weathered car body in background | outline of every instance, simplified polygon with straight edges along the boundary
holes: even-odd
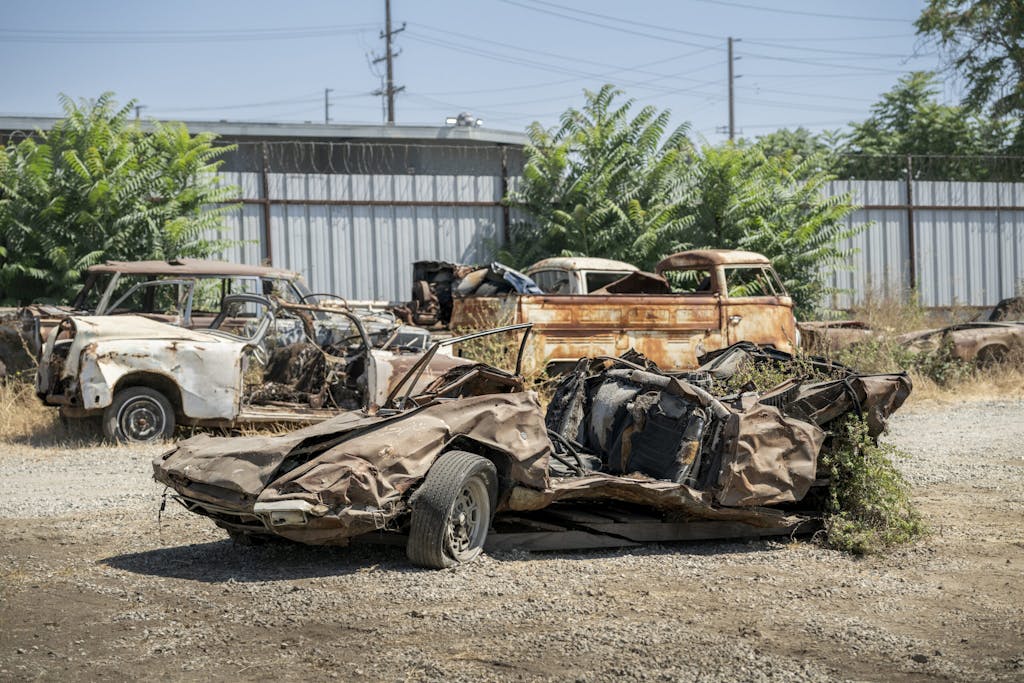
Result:
[[[523,392],[514,375],[490,367],[455,368],[402,407],[374,414],[357,410],[290,434],[273,437],[212,438],[204,435],[183,441],[154,460],[154,478],[174,489],[177,499],[192,512],[209,517],[239,540],[277,536],[306,543],[345,545],[353,538],[380,531],[406,535],[409,558],[423,566],[442,567],[471,559],[484,547],[495,510],[502,514],[495,524],[518,520],[549,536],[560,527],[528,515],[575,501],[606,505],[641,505],[662,526],[655,534],[624,525],[614,531],[586,525],[577,514],[572,539],[589,536],[594,546],[686,538],[686,525],[726,521],[716,532],[725,535],[788,533],[819,516],[828,486],[818,460],[830,423],[856,412],[864,415],[874,436],[911,391],[905,374],[864,375],[822,360],[814,365],[816,377],[804,376],[809,365],[781,352],[743,344],[728,348],[696,372],[668,375],[633,353],[630,359],[583,359],[560,384],[545,417],[533,392]],[[768,363],[787,368],[793,378],[764,393],[723,391],[721,383],[745,363]],[[466,383],[475,372],[507,379],[499,385]]]
[[[451,329],[478,329],[503,324],[533,322],[531,347],[527,354],[527,367],[564,370],[584,356],[617,356],[632,348],[663,368],[686,369],[697,367],[697,356],[743,340],[791,351],[798,342],[792,302],[767,258],[756,253],[726,250],[698,250],[671,255],[659,263],[655,274],[630,273],[620,282],[633,281],[637,287],[623,290],[612,283],[593,294],[514,294],[498,297],[452,297]]]
[[[1013,359],[1024,362],[1024,321],[1016,322],[975,322],[963,323],[940,328],[917,331],[898,336],[897,341],[913,353],[933,353],[941,350],[948,351],[955,359],[968,363],[983,365],[997,364]]]
[[[225,295],[222,309],[208,330],[190,330],[136,315],[67,317],[49,334],[36,377],[36,392],[44,404],[58,406],[67,418],[101,417],[104,433],[113,440],[146,441],[170,437],[177,422],[214,427],[259,422],[314,422],[335,415],[338,410],[380,405],[392,385],[422,353],[426,335],[410,335],[393,317],[389,328],[374,317],[340,309],[285,303],[254,294]],[[427,370],[424,381],[462,361],[442,356]]]
[[[4,332],[16,333],[20,338],[0,339],[2,357],[17,358],[8,369],[13,372],[31,367],[32,357],[39,358],[43,344],[52,329],[70,315],[96,316],[133,314],[191,329],[209,327],[215,319],[224,296],[243,293],[272,295],[282,300],[298,303],[311,303],[331,295],[313,295],[299,273],[265,266],[241,264],[207,259],[180,258],[164,261],[109,261],[89,267],[85,272],[83,284],[74,301],[68,305],[32,304],[20,309],[8,309],[3,317]],[[23,346],[26,354],[19,353]]]
[[[800,333],[801,347],[815,353],[827,355],[875,337],[878,333],[865,322],[857,320],[839,320],[835,321],[803,321],[796,323]]]
[[[970,321],[898,334],[882,329],[875,329],[865,322],[857,320],[798,322],[803,348],[813,353],[829,354],[871,341],[888,337],[911,354],[932,354],[940,352],[965,363],[988,365],[1009,361],[1024,362],[1024,321],[1019,319],[1024,309],[1024,299],[1010,298],[999,302],[990,313],[987,321]]]

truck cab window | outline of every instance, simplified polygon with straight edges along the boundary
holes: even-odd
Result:
[[[530,276],[541,290],[548,294],[566,294],[570,293],[570,281],[568,271],[562,270],[545,270],[536,272]]]

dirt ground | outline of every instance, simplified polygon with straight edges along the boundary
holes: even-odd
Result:
[[[885,680],[1024,680],[1024,401],[920,404],[895,416],[889,438],[913,456],[901,463],[933,533],[915,546],[864,560],[821,548],[809,541],[679,544],[616,551],[498,555],[451,571],[411,569],[401,548],[375,547],[328,549],[283,545],[240,548],[209,522],[172,503],[158,516],[161,490],[150,478],[150,459],[162,449],[1,444],[0,452],[0,680],[252,680],[695,680],[724,681]]]

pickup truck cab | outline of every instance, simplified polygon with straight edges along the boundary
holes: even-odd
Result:
[[[528,268],[525,272],[537,285],[540,289],[549,294],[590,294],[639,270],[634,266],[624,262],[600,258],[576,257],[556,257],[542,260]]]
[[[602,287],[598,293],[510,294],[498,297],[454,297],[450,325],[453,330],[478,329],[496,325],[531,322],[534,326],[524,366],[528,369],[545,368],[555,372],[569,367],[581,357],[618,356],[633,348],[666,370],[697,368],[698,356],[745,340],[791,353],[798,341],[792,301],[767,257],[753,252],[709,249],[681,252],[667,257],[657,265],[655,274],[644,274],[632,269],[625,278]],[[539,263],[527,270],[537,275],[553,269]],[[620,287],[619,282],[635,281],[637,287]]]

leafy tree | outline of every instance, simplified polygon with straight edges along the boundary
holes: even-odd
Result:
[[[943,156],[950,158],[930,160],[929,166],[919,168],[914,177],[985,179],[991,177],[993,167],[986,160],[970,157],[998,155],[1005,152],[1016,125],[1004,120],[991,118],[963,106],[944,105],[936,100],[938,92],[935,74],[928,72],[914,72],[905,76],[872,107],[870,116],[863,122],[852,124],[851,131],[844,139],[840,151],[849,156],[839,175],[876,178],[898,178],[905,175],[906,155]]]
[[[827,131],[823,133],[815,133],[801,126],[793,130],[784,128],[758,137],[754,142],[764,153],[766,157],[772,157],[788,155],[794,156],[800,159],[806,159],[813,156],[818,156],[823,159],[827,159],[826,154],[833,148],[835,134]]]
[[[669,114],[648,106],[631,118],[632,99],[618,105],[614,100],[622,92],[607,84],[598,92],[585,91],[586,103],[582,109],[569,108],[561,117],[561,126],[551,131],[535,122],[528,130],[530,141],[525,150],[526,160],[521,186],[507,198],[512,206],[526,211],[527,217],[513,226],[513,244],[506,258],[522,265],[550,255],[583,255],[622,259],[650,268],[661,254],[679,246],[677,237],[685,222],[678,212],[678,201],[686,188],[681,184],[684,166],[691,148],[683,125],[668,133]]]
[[[864,226],[848,227],[844,220],[854,209],[850,195],[823,196],[824,186],[835,177],[821,169],[827,164],[821,152],[801,159],[798,155],[767,156],[759,146],[746,147],[727,145],[716,147],[704,145],[689,171],[686,185],[692,189],[680,213],[692,219],[680,236],[696,248],[729,248],[760,252],[770,259],[793,298],[798,317],[811,317],[829,290],[824,277],[825,270],[844,267],[850,254],[842,242],[862,230]]]
[[[964,101],[970,108],[980,110],[989,106],[996,117],[1009,114],[1024,115],[1024,4],[1019,0],[929,0],[915,24],[918,34],[934,39],[944,51],[947,63],[964,77],[968,86]]]
[[[134,101],[118,109],[109,92],[91,103],[60,99],[66,116],[51,129],[6,147],[0,157],[0,301],[22,303],[34,300],[64,301],[71,297],[85,268],[106,259],[163,259],[184,256],[208,256],[224,248],[227,242],[215,238],[223,215],[234,208],[223,203],[235,195],[234,188],[220,185],[215,172],[227,147],[214,148],[212,134],[190,135],[183,124],[154,122],[152,132],[144,133],[129,117]]]

